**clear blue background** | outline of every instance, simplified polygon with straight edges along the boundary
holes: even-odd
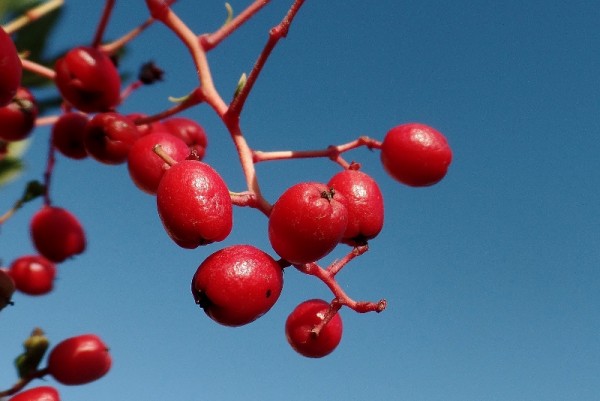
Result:
[[[381,168],[378,153],[360,149],[347,155],[379,181],[386,201],[386,226],[369,251],[339,274],[345,290],[356,299],[387,299],[389,307],[384,313],[362,315],[343,309],[344,340],[333,354],[317,361],[296,355],[286,343],[283,327],[287,315],[301,300],[332,297],[323,284],[294,270],[286,270],[284,292],[272,311],[251,325],[234,329],[215,325],[194,303],[188,288],[193,274],[205,256],[227,244],[250,243],[272,253],[266,234],[266,219],[254,210],[236,208],[234,233],[222,243],[191,251],[178,248],[164,233],[152,198],[135,189],[124,166],[103,166],[91,160],[79,162],[58,158],[52,189],[53,202],[76,213],[88,231],[88,252],[61,265],[55,291],[42,299],[15,294],[15,306],[0,312],[0,387],[7,387],[16,379],[11,363],[33,326],[41,326],[53,342],[88,331],[99,334],[110,345],[115,365],[105,378],[80,388],[57,385],[64,401],[147,400],[263,400],[590,401],[600,399],[600,172],[600,9],[598,1],[497,2],[395,1],[308,1],[285,39],[276,49],[249,99],[241,123],[251,147],[264,150],[324,148],[366,135],[381,139],[395,125],[412,121],[426,122],[445,133],[454,151],[454,161],[444,182],[426,189],[413,189],[394,182]],[[122,112],[157,112],[169,106],[168,96],[184,96],[197,81],[185,48],[159,23],[135,40],[122,62],[123,70],[135,71],[140,63],[152,59],[166,70],[165,83],[136,91],[121,108]],[[275,1],[209,55],[218,88],[227,100],[242,72],[248,72],[266,40],[268,29],[280,20],[291,1]],[[339,168],[328,160],[270,162],[257,166],[266,197],[273,202],[286,187],[303,180],[328,180]],[[222,174],[232,190],[244,190],[244,181],[228,134],[209,108],[203,105],[183,114],[203,123],[211,139],[206,160]],[[62,25],[51,39],[53,51],[91,42],[102,2],[67,1]],[[42,203],[37,200],[4,225],[0,236],[0,255],[5,263],[33,249],[26,230],[30,216]],[[215,30],[226,17],[222,1],[180,0],[173,8],[198,33]],[[21,179],[0,191],[0,208],[7,209],[22,190],[25,179],[42,177],[49,129],[39,129],[27,154],[28,171]],[[115,39],[148,16],[142,1],[119,1],[106,36]],[[233,9],[240,12],[249,1],[232,1]]]

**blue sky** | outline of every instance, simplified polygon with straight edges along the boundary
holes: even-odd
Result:
[[[435,187],[416,189],[399,185],[384,173],[377,153],[361,149],[348,154],[380,183],[386,206],[386,225],[369,252],[348,266],[338,277],[345,290],[356,299],[388,299],[388,309],[382,313],[362,315],[343,309],[344,336],[338,349],[326,358],[315,360],[298,357],[287,344],[282,329],[288,313],[304,299],[332,297],[321,282],[287,269],[282,297],[267,315],[250,325],[234,329],[215,325],[194,303],[188,286],[201,260],[222,246],[247,242],[272,253],[266,234],[266,219],[254,210],[236,208],[233,234],[223,243],[190,251],[178,248],[162,230],[153,198],[135,189],[125,167],[58,159],[53,186],[53,202],[74,212],[86,227],[90,243],[86,253],[61,265],[55,291],[42,299],[15,294],[15,306],[1,312],[0,388],[15,381],[11,363],[32,328],[40,325],[53,341],[87,332],[97,333],[110,345],[115,365],[105,378],[82,387],[57,386],[64,400],[356,400],[463,401],[596,400],[600,391],[600,246],[600,172],[600,56],[599,7],[595,1],[529,3],[520,1],[460,3],[433,1],[415,2],[307,1],[286,39],[276,48],[242,114],[242,127],[252,147],[262,150],[323,148],[367,135],[380,139],[395,125],[416,120],[434,126],[446,135],[455,153],[446,179]],[[182,45],[158,23],[133,43],[121,65],[124,70],[135,70],[140,63],[152,59],[166,70],[165,83],[137,91],[121,108],[122,112],[157,112],[169,106],[167,96],[183,96],[195,83],[194,69]],[[283,17],[289,2],[276,1],[209,55],[218,89],[225,95],[232,92],[241,73],[249,71],[271,28]],[[327,160],[268,162],[257,167],[266,197],[272,201],[290,185],[305,180],[327,181],[339,168]],[[233,190],[243,190],[243,178],[226,130],[205,105],[184,113],[202,123],[210,136],[206,161],[215,167]],[[67,1],[62,26],[51,39],[54,51],[90,42],[101,4]],[[1,229],[0,256],[5,262],[32,250],[26,224],[40,202],[28,205]],[[226,17],[222,2],[180,0],[174,9],[198,32],[214,30]],[[48,129],[37,130],[27,156],[27,174],[0,192],[0,207],[5,210],[18,195],[26,179],[40,177],[44,167]],[[116,37],[147,17],[143,2],[118,2],[107,36]],[[249,2],[231,1],[238,12]]]

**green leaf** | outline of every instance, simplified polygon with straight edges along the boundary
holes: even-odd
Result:
[[[22,161],[19,159],[7,157],[0,161],[0,187],[12,181],[20,175],[24,168]]]

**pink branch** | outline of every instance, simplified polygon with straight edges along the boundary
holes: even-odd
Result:
[[[92,47],[97,48],[100,46],[105,31],[113,9],[115,4],[115,0],[106,0],[104,7],[102,16],[98,24],[96,32],[92,43]]]

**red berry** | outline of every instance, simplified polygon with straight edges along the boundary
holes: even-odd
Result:
[[[118,71],[110,58],[99,50],[91,47],[76,47],[70,51],[56,62],[55,67],[56,74],[55,83],[64,99],[78,109],[85,112],[105,112],[111,110],[120,103],[120,89],[121,83]]]
[[[152,132],[141,137],[132,145],[128,157],[128,169],[130,176],[137,187],[147,193],[152,194],[156,193],[159,183],[164,173],[169,167],[153,150],[155,145],[159,144],[164,152],[176,161],[182,161],[188,156],[190,152],[186,144],[180,139],[170,133],[158,131]]]
[[[274,250],[284,259],[293,264],[302,264],[316,261],[330,253],[341,240],[348,223],[348,213],[342,201],[342,196],[321,183],[307,182],[297,184],[286,190],[276,202],[271,211],[268,224],[269,239]]]
[[[200,305],[208,316],[219,323],[228,326],[240,326],[254,321],[271,309],[279,297],[283,284],[283,272],[281,266],[268,254],[250,245],[234,245],[218,251],[209,256],[198,268],[192,280],[192,292],[196,303]]]
[[[59,263],[84,251],[86,247],[86,238],[85,233],[78,219],[71,213],[65,209],[51,206],[43,206],[32,218],[30,224],[30,232],[33,243],[39,253],[54,262]]]
[[[314,330],[324,319],[327,315],[330,309],[330,304],[323,300],[317,299],[313,299],[304,302],[297,306],[286,320],[285,329],[286,336],[289,343],[295,351],[304,356],[314,358],[318,358],[323,357],[329,354],[337,347],[341,340],[343,329],[342,320],[338,312],[316,333]]]
[[[55,388],[48,386],[40,386],[23,391],[12,397],[7,401],[60,401],[60,397],[58,392]]]
[[[394,178],[404,184],[416,187],[430,186],[438,182],[445,176],[452,159],[452,152],[445,137],[438,131],[426,125],[417,123],[408,123],[392,128],[386,135],[381,146],[381,160],[386,171]]]
[[[88,121],[88,117],[83,114],[73,112],[61,115],[52,128],[52,142],[54,147],[62,154],[67,157],[78,160],[86,158],[88,155],[84,145],[84,131]]]
[[[203,127],[191,119],[182,117],[174,117],[163,121],[162,125],[174,135],[182,139],[195,153],[198,160],[202,160],[205,154],[207,145],[207,136]]]
[[[24,87],[20,87],[17,91],[15,96],[9,104],[0,108],[0,139],[9,142],[22,140],[29,137],[34,127],[39,110],[36,100],[31,92]]]
[[[0,78],[0,107],[4,106],[10,103],[17,91],[21,82],[22,74],[22,65],[16,48],[12,40],[2,27],[0,27]]]
[[[103,113],[97,114],[88,122],[84,131],[84,145],[89,155],[96,160],[102,163],[113,165],[124,163],[127,159],[129,151],[133,144],[140,136],[140,134],[136,127],[130,119],[120,114],[112,112]]]
[[[50,260],[38,255],[27,255],[15,259],[10,266],[9,273],[14,282],[16,289],[28,295],[43,295],[52,291],[54,281],[56,274],[56,267]]]
[[[66,339],[55,346],[51,351],[48,358],[48,365],[49,373],[60,383],[66,385],[76,385],[85,384],[97,380],[106,374],[109,370],[112,363],[108,348],[98,336],[91,334],[85,334]]]
[[[382,194],[375,180],[365,173],[361,171],[351,169],[347,169],[334,175],[329,182],[328,186],[334,189],[336,193],[342,194],[343,198],[342,202],[348,211],[348,224],[345,232],[342,241],[352,246],[365,244],[369,240],[377,236],[383,227],[384,217],[384,207]]]
[[[231,198],[226,184],[217,172],[207,164],[196,160],[183,160],[170,167],[163,175],[157,190],[157,201],[158,213],[169,236],[181,247],[191,249],[217,241],[222,241],[228,236],[232,229],[233,222]]]

